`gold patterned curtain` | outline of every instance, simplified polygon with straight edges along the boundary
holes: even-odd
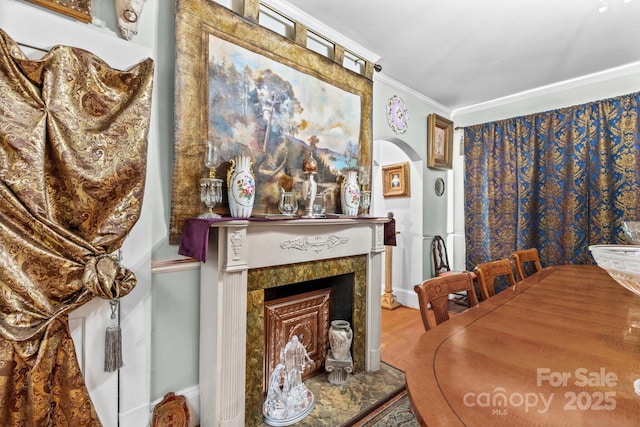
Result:
[[[94,298],[112,299],[124,296],[135,286],[135,276],[109,255],[118,250],[139,217],[143,196],[154,62],[149,58],[127,71],[114,70],[90,52],[66,46],[56,46],[40,60],[29,60],[10,37],[0,29],[0,426],[83,426],[100,425],[82,377],[68,326],[68,313]]]
[[[592,244],[625,243],[622,222],[626,220],[640,220],[640,92],[539,113],[471,126],[464,128],[465,152],[465,207],[467,254],[467,269],[490,260],[508,257],[515,250],[531,247],[538,248],[543,265],[593,263],[588,247]]]

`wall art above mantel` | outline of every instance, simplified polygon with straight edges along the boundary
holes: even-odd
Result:
[[[245,7],[245,17],[207,0],[178,0],[176,18],[176,63],[175,132],[173,180],[170,233],[170,243],[178,244],[186,220],[198,216],[203,207],[199,197],[198,181],[205,175],[205,148],[208,141],[219,146],[221,162],[216,172],[218,178],[224,178],[229,160],[237,155],[251,156],[256,177],[256,196],[253,215],[278,213],[279,188],[286,179],[294,183],[303,181],[302,160],[311,152],[317,162],[318,191],[322,190],[327,197],[327,213],[336,212],[337,181],[343,170],[371,166],[372,129],[371,120],[373,64],[368,64],[364,77],[342,66],[339,48],[335,59],[327,58],[303,46],[302,40],[306,40],[306,27],[296,25],[295,42],[258,24],[257,7]],[[216,209],[220,215],[229,215],[226,198]]]

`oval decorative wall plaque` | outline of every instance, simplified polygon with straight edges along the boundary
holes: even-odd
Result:
[[[404,133],[408,127],[408,109],[403,99],[396,95],[394,95],[389,100],[386,113],[389,126],[395,133],[400,134]]]

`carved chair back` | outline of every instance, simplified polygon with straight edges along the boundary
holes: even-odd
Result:
[[[467,272],[460,272],[428,279],[419,284],[414,286],[414,291],[417,293],[422,320],[425,331],[427,331],[441,323],[449,319],[448,306],[449,294],[454,294],[460,292],[466,292],[470,307],[478,304],[478,301],[473,284],[473,277],[471,273]]]
[[[534,272],[540,271],[542,268],[539,258],[538,252],[536,248],[526,249],[517,251],[512,254],[512,258],[515,266],[518,278],[518,281],[522,280]],[[528,274],[526,273],[531,270],[531,264],[536,270]]]
[[[514,286],[516,283],[511,262],[507,259],[501,259],[480,264],[476,266],[475,271],[483,300],[485,300],[496,294],[495,279],[502,277],[505,277],[509,286]]]

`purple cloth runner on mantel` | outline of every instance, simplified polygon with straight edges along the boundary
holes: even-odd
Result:
[[[196,259],[202,262],[206,262],[206,256],[208,248],[208,238],[211,225],[216,222],[220,222],[237,220],[260,221],[267,221],[290,220],[292,218],[265,218],[260,217],[242,218],[224,217],[209,219],[193,218],[186,220],[182,233],[178,251],[178,254]],[[384,244],[396,246],[395,233],[395,220],[392,219],[384,224]]]
[[[245,218],[223,217],[210,219],[194,218],[189,219],[185,222],[179,246],[178,254],[196,259],[202,262],[206,262],[206,256],[208,248],[208,238],[211,225],[216,222],[221,222],[237,220],[264,221],[272,221],[275,219],[257,218]]]

